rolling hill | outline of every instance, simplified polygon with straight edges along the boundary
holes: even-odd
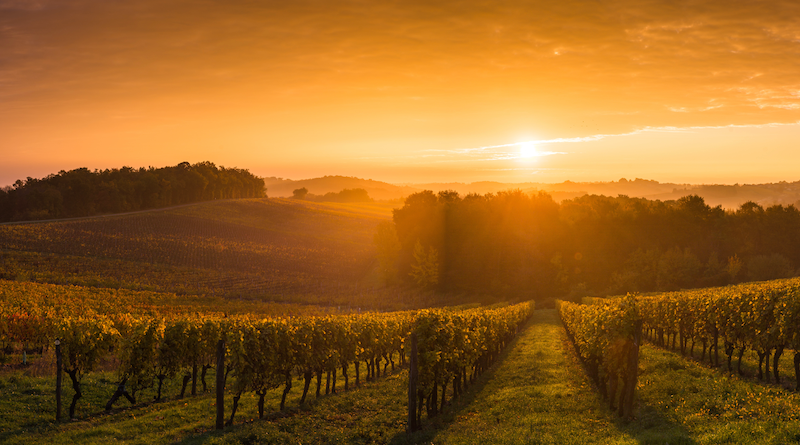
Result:
[[[392,300],[374,297],[380,291],[363,283],[369,282],[375,255],[372,238],[377,224],[391,216],[391,206],[383,204],[341,204],[313,203],[275,198],[214,201],[176,208],[126,215],[40,223],[0,225],[1,278],[15,280],[169,292],[315,304],[366,306],[372,307],[375,300],[385,305]]]

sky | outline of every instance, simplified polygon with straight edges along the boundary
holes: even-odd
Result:
[[[684,183],[750,183],[800,180],[800,2],[792,0],[757,1],[603,0],[518,1],[428,0],[384,1],[366,0],[218,1],[196,0],[0,0],[0,185],[80,167],[95,169],[173,165],[185,161],[245,168],[258,175],[300,179],[328,175],[346,175],[398,183],[446,181],[556,182],[617,180],[622,177]]]

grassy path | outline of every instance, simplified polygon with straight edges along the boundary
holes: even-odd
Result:
[[[617,428],[615,417],[602,403],[583,371],[569,347],[563,328],[554,310],[536,310],[532,324],[518,337],[517,342],[483,388],[473,395],[471,405],[458,409],[453,423],[434,436],[432,443],[465,444],[483,443],[502,444],[600,444],[611,443],[628,444],[640,443],[629,434]]]
[[[673,352],[647,345],[641,349],[636,418],[629,422],[621,421],[605,407],[596,390],[589,382],[566,338],[555,311],[537,310],[533,324],[521,335],[512,351],[496,370],[486,385],[473,395],[472,404],[456,410],[452,422],[433,437],[432,442],[438,444],[494,443],[501,444],[777,444],[800,443],[800,394],[789,392],[777,387],[726,375]]]

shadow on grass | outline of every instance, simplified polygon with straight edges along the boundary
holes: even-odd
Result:
[[[688,345],[684,354],[680,352],[680,347],[673,348],[670,344],[663,346],[649,338],[645,338],[647,344],[659,349],[672,353],[688,361],[705,368],[714,369],[722,375],[726,375],[770,387],[781,389],[790,392],[797,391],[798,384],[793,367],[793,361],[794,351],[790,349],[785,350],[780,360],[779,373],[780,381],[776,382],[774,378],[774,356],[770,356],[770,363],[768,372],[765,365],[763,379],[758,379],[758,358],[755,351],[747,349],[743,357],[741,365],[742,374],[738,373],[738,351],[734,353],[731,364],[732,370],[728,370],[728,358],[721,346],[719,354],[719,365],[714,365],[710,359],[710,351],[707,355],[701,351],[693,351]]]
[[[646,445],[659,445],[663,444],[678,445],[690,445],[698,443],[690,436],[689,431],[677,423],[664,416],[657,408],[644,404],[639,403],[636,412],[636,417],[631,421],[618,420],[616,424],[618,429],[636,440],[639,444]]]
[[[362,404],[359,398],[368,397],[370,393],[378,390],[389,381],[399,378],[407,371],[407,366],[396,365],[395,371],[390,369],[382,370],[380,379],[364,380],[357,386],[352,381],[348,390],[338,387],[337,392],[321,393],[319,397],[315,396],[312,388],[304,405],[294,404],[288,400],[284,410],[265,411],[263,419],[255,418],[249,419],[241,411],[237,413],[234,423],[221,430],[214,429],[213,425],[185,434],[173,443],[183,445],[192,445],[222,439],[222,443],[288,443],[291,432],[299,428],[305,429],[300,433],[303,442],[322,443],[343,443],[341,436],[329,437],[314,435],[314,423],[331,421],[335,423],[341,423],[342,429],[350,428],[351,422],[339,418],[341,413],[330,405],[339,403],[349,405]],[[226,394],[225,422],[230,418],[231,396]],[[354,437],[343,441],[349,443],[360,443]],[[334,420],[327,419],[328,417],[338,417]],[[299,437],[290,442],[297,442]]]
[[[488,384],[494,379],[497,371],[507,358],[509,354],[516,346],[522,333],[537,323],[557,325],[561,323],[556,320],[547,319],[541,320],[534,311],[534,315],[500,354],[497,360],[484,374],[480,376],[456,399],[452,399],[446,403],[445,410],[432,419],[423,418],[421,430],[411,433],[400,433],[391,438],[388,444],[393,445],[431,443],[444,428],[454,423],[458,417],[469,411],[470,407]],[[448,392],[448,396],[452,396],[452,392]]]
[[[637,389],[634,418],[630,419],[619,418],[615,414],[614,425],[617,430],[631,437],[643,445],[656,445],[660,444],[681,445],[691,445],[697,443],[686,428],[665,416],[660,410],[644,402],[639,395],[640,390]],[[559,319],[557,324],[562,327],[561,331],[563,348],[571,367],[576,373],[581,372],[580,377],[590,383],[590,387],[594,390],[600,403],[609,409],[608,400],[600,395],[600,390],[590,377],[584,364],[580,359],[574,345],[568,338]],[[643,378],[640,364],[639,382]]]

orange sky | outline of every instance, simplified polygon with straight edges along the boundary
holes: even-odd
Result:
[[[800,3],[793,0],[759,1],[388,1],[344,0],[340,1],[0,0],[0,185],[76,167],[160,166],[208,160],[221,165],[247,168],[258,175],[300,178],[337,174],[400,182],[497,180],[507,182],[597,181],[639,177],[667,182],[738,183],[800,180]],[[519,142],[536,141],[537,156],[521,157]]]

